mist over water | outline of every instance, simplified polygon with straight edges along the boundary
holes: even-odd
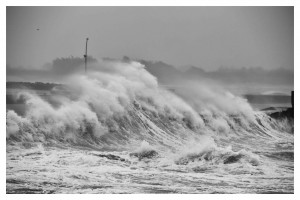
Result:
[[[133,61],[102,61],[97,64],[93,64],[86,74],[75,72],[63,78],[64,85],[54,87],[46,98],[33,91],[23,90],[15,95],[16,100],[22,98],[25,102],[25,111],[23,115],[14,110],[8,110],[6,114],[7,170],[7,191],[13,193],[30,191],[40,193],[174,193],[294,193],[293,180],[293,124],[287,121],[278,121],[259,111],[255,111],[246,100],[225,90],[219,85],[212,85],[203,81],[176,81],[181,85],[174,90],[160,85],[156,77],[148,72],[143,64]],[[35,173],[34,179],[29,177],[30,173]],[[122,187],[126,184],[127,188]]]

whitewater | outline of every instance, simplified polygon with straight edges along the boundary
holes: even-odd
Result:
[[[202,82],[182,81],[180,89],[175,92],[160,85],[155,77],[148,72],[140,62],[103,61],[95,66],[86,74],[75,73],[65,78],[63,87],[54,87],[47,98],[28,90],[23,90],[15,94],[15,98],[25,100],[25,114],[20,114],[13,110],[6,111],[6,193],[13,193],[294,193],[294,145],[293,124],[286,120],[275,120],[263,112],[253,110],[246,100],[236,96],[220,88],[216,89]]]

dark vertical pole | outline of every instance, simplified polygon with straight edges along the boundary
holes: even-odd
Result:
[[[291,99],[292,107],[294,110],[294,91],[291,91]]]
[[[87,46],[89,38],[86,38],[86,45],[84,59],[85,57],[85,74],[87,71]]]

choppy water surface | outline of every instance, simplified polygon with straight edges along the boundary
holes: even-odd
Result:
[[[71,87],[63,91],[52,91],[51,99],[45,99],[36,94],[24,91],[17,94],[15,98],[23,98],[25,108],[23,114],[9,107],[6,116],[6,193],[13,193],[294,193],[294,149],[293,120],[275,120],[262,112],[253,110],[247,102],[226,92],[222,93],[199,87],[194,92],[193,87],[185,88],[177,95],[160,87],[155,78],[146,71],[143,66],[137,63],[110,63],[104,72],[95,73],[69,79]],[[67,90],[70,95],[65,95]]]
[[[224,164],[224,160],[216,161],[212,160],[206,161],[193,161],[187,164],[175,164],[171,157],[167,157],[145,158],[141,160],[137,158],[129,156],[128,152],[103,152],[86,150],[64,149],[59,149],[51,147],[41,147],[28,150],[8,150],[7,155],[7,193],[293,193],[293,153],[289,151],[267,152],[262,152],[258,153],[258,160],[253,163],[246,161],[242,158],[238,161],[232,163]]]

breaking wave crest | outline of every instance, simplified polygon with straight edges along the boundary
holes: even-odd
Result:
[[[218,147],[212,139],[205,139],[200,143],[192,145],[193,146],[189,145],[189,148],[181,150],[181,153],[175,161],[176,164],[181,165],[187,165],[191,163],[204,163],[208,162],[219,165],[220,164],[231,164],[240,162],[244,162],[249,163],[254,166],[259,165],[260,161],[259,156],[252,153],[243,149],[238,151],[233,151],[231,146],[225,147],[227,148]]]
[[[100,70],[96,70],[84,75],[75,74],[67,78],[64,87],[55,87],[46,98],[32,92],[23,91],[15,96],[25,102],[26,111],[24,115],[19,114],[12,110],[7,110],[6,137],[8,144],[40,143],[50,145],[62,145],[85,147],[100,149],[135,149],[144,141],[157,146],[158,150],[141,150],[132,154],[138,158],[156,156],[160,150],[176,151],[186,146],[192,141],[198,141],[194,145],[203,149],[195,153],[188,153],[175,161],[180,164],[198,160],[217,160],[225,164],[245,159],[257,164],[258,160],[244,150],[235,151],[227,149],[229,144],[244,149],[251,149],[254,140],[263,142],[267,139],[276,140],[283,137],[281,132],[288,127],[284,122],[279,123],[263,113],[254,111],[245,100],[223,91],[216,91],[198,83],[183,83],[181,89],[174,93],[160,86],[155,77],[148,73],[143,65],[137,62],[124,63],[123,62],[104,62],[99,66]],[[215,144],[206,148],[205,143],[201,142],[205,136],[216,142],[220,147]]]

